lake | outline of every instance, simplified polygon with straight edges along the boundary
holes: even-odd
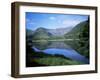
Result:
[[[41,42],[34,42],[32,48],[37,52],[42,52],[48,54],[52,54],[53,55],[57,54],[65,56],[67,58],[69,58],[73,60],[82,62],[86,64],[90,63],[89,62],[89,59],[88,59],[84,56],[79,53],[69,45],[64,42],[66,41],[45,41]]]

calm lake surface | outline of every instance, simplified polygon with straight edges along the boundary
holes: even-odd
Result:
[[[34,43],[32,48],[37,52],[43,52],[47,54],[53,54],[51,55],[58,54],[62,55],[73,60],[79,61],[87,64],[89,63],[89,60],[85,57],[79,53],[70,46],[64,43],[66,42],[62,41],[45,41],[43,42],[34,42]]]

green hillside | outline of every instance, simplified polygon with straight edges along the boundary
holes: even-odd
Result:
[[[27,29],[26,30],[26,36],[28,36],[33,35],[34,31]]]
[[[48,31],[44,28],[39,28],[34,32],[33,37],[33,39],[37,40],[42,39],[46,39],[50,38],[51,34],[47,32]]]
[[[88,23],[89,22],[86,21],[82,22],[76,25],[71,31],[66,34],[65,33],[65,38],[69,38],[78,39],[80,34],[83,30],[84,28]]]
[[[77,40],[73,40],[71,43],[69,42],[66,43],[72,46],[71,47],[75,49],[77,51],[82,55],[87,56],[85,57],[89,58],[89,20],[87,21],[82,22],[77,25],[76,26],[76,27],[71,30],[68,34],[65,34],[65,38],[75,39],[79,39]]]
[[[29,41],[27,40],[32,40],[32,36],[34,33],[34,31],[27,29],[26,30],[26,40]]]

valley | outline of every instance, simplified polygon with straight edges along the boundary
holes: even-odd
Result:
[[[78,24],[74,27],[63,28],[55,29],[47,29],[42,27],[38,28],[35,31],[29,30],[27,28],[26,33],[26,45],[27,51],[26,49],[27,55],[30,57],[27,57],[27,62],[28,60],[27,64],[32,63],[30,64],[35,63],[40,64],[37,66],[43,66],[41,65],[45,66],[49,65],[53,66],[58,65],[70,65],[75,64],[73,65],[84,64],[89,64],[89,20],[85,21],[84,21]],[[30,68],[32,66],[31,64]],[[29,66],[28,64],[27,66]]]

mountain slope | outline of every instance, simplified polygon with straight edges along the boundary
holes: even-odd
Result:
[[[71,31],[72,32],[67,33],[65,36],[66,38],[75,39],[80,39],[78,40],[72,40],[74,41],[70,43],[66,43],[72,46],[71,47],[73,48],[82,55],[83,55],[89,59],[89,54],[90,56],[89,51],[89,20],[86,21],[82,22],[77,25],[76,24],[76,28],[75,26]]]
[[[88,25],[88,23],[89,22],[86,21],[82,22],[78,24],[69,32],[65,34],[65,37],[68,38],[79,38],[80,33],[81,33],[86,25]]]
[[[26,29],[26,36],[29,36],[34,34],[34,31],[30,30],[31,29]]]
[[[52,29],[48,29],[46,30],[54,36],[63,36],[64,34],[69,32],[72,28],[73,27],[68,27],[66,28],[62,28]]]
[[[29,29],[26,29],[26,39],[27,41],[32,40],[32,36],[34,33],[35,32]]]
[[[49,36],[53,35],[48,32],[47,31],[45,28],[38,28],[35,32],[34,30],[33,39],[47,39],[51,37]]]

